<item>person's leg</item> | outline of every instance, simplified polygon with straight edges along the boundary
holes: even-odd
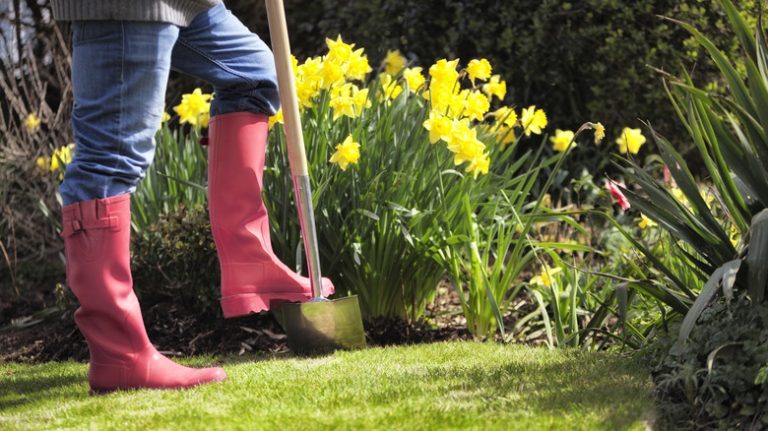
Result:
[[[300,276],[282,263],[272,251],[267,210],[262,201],[262,184],[267,138],[267,116],[276,113],[279,103],[274,59],[270,50],[260,38],[251,32],[223,6],[219,5],[196,17],[189,27],[182,29],[173,51],[172,68],[206,80],[214,86],[209,135],[209,159],[208,182],[210,219],[221,268],[222,306],[225,318],[268,310],[272,302],[291,301],[306,301],[312,297],[309,279]],[[328,295],[335,290],[330,280],[324,279],[323,289]]]
[[[92,391],[99,392],[133,388],[178,388],[225,379],[224,371],[218,368],[190,369],[176,364],[158,353],[147,337],[138,301],[133,291],[130,267],[130,195],[152,160],[154,153],[154,135],[160,124],[165,89],[170,67],[170,53],[179,28],[169,24],[110,21],[80,21],[73,24],[73,54],[72,75],[74,102],[72,121],[76,146],[74,159],[67,168],[60,190],[65,205],[62,211],[62,235],[65,245],[68,284],[81,305],[75,313],[75,321],[88,342],[90,353],[89,381]]]

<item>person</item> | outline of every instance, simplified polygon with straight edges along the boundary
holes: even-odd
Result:
[[[62,200],[62,235],[65,247],[67,283],[81,304],[73,318],[87,342],[90,354],[88,379],[92,393],[138,388],[184,388],[206,383],[223,381],[227,376],[222,368],[186,368],[161,355],[147,337],[138,300],[134,293],[130,268],[130,196],[152,162],[155,149],[154,135],[160,126],[168,77],[171,69],[205,80],[214,87],[208,142],[208,194],[210,219],[221,271],[221,304],[225,319],[260,312],[281,301],[306,301],[312,297],[309,280],[293,272],[276,257],[271,247],[268,215],[261,196],[269,116],[279,111],[279,98],[274,60],[268,45],[250,31],[218,0],[51,0],[54,19],[72,22],[72,79],[74,102],[72,117],[75,151],[59,190]],[[333,292],[333,284],[324,278],[324,291]]]

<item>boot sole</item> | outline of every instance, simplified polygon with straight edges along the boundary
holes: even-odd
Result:
[[[266,292],[268,293],[250,294],[241,294],[224,297],[220,301],[224,316],[224,318],[232,318],[268,311],[273,308],[276,304],[288,302],[307,302],[312,296],[302,293],[278,292]]]

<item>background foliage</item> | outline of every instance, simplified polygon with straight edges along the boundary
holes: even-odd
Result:
[[[292,45],[299,58],[320,51],[323,43],[321,36],[341,34],[368,50],[373,64],[378,64],[388,49],[399,49],[410,59],[423,63],[442,57],[468,60],[482,55],[490,60],[496,71],[508,80],[511,100],[525,100],[548,108],[548,114],[564,127],[575,128],[586,118],[600,118],[609,130],[628,124],[638,126],[638,119],[647,119],[657,126],[661,132],[679,137],[672,108],[667,102],[659,77],[649,66],[674,71],[681,62],[692,68],[702,52],[683,29],[662,20],[659,16],[670,16],[688,22],[710,35],[730,53],[736,52],[737,47],[721,10],[705,0],[654,0],[638,1],[592,0],[573,1],[561,0],[386,0],[337,2],[329,0],[285,0]],[[257,0],[231,0],[226,3],[251,27],[267,39],[266,17]],[[696,79],[706,84],[716,78],[712,68],[696,63]],[[741,0],[737,5],[746,15],[755,15],[755,0]]]

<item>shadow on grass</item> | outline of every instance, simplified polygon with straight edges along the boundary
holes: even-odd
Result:
[[[521,361],[513,360],[505,364],[492,367],[465,367],[449,369],[436,368],[415,377],[424,384],[441,388],[446,397],[455,399],[482,400],[483,413],[510,411],[520,409],[553,417],[594,417],[603,429],[614,430],[625,429],[639,421],[652,419],[651,402],[642,401],[650,398],[650,379],[644,380],[638,366],[616,357],[601,354],[597,359],[581,352],[575,352],[552,363],[543,364],[533,361]],[[371,394],[374,402],[385,403],[399,402],[402,395],[397,387],[393,389]]]
[[[14,379],[0,379],[0,412],[15,407],[51,399],[62,400],[80,398],[87,396],[87,392],[70,391],[62,390],[68,386],[81,384],[87,381],[87,376],[85,372],[71,370],[64,374],[53,374],[51,368],[44,366],[34,366],[14,371]],[[60,365],[55,363],[51,366]],[[3,371],[7,373],[11,371]]]

